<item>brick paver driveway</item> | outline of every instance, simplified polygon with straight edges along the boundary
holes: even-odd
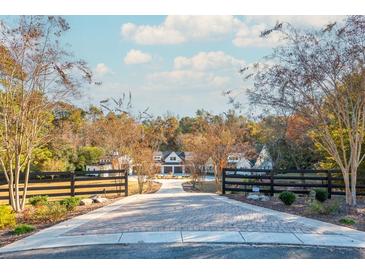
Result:
[[[162,180],[162,188],[155,194],[136,195],[128,197],[84,215],[79,216],[48,228],[0,249],[0,253],[34,249],[84,245],[150,243],[175,243],[180,244],[201,242],[208,243],[265,243],[307,245],[341,246],[365,248],[365,233],[351,229],[264,208],[242,203],[214,194],[184,192],[181,185],[183,180]]]
[[[291,232],[312,233],[315,229],[299,222],[295,218],[289,219],[271,215],[266,213],[228,203],[217,198],[217,195],[204,193],[192,193],[184,192],[181,185],[181,181],[164,180],[161,190],[154,194],[143,195],[137,200],[122,206],[106,214],[95,220],[80,226],[64,234],[68,236],[91,234],[99,234],[125,232],[164,231],[244,231],[269,232]]]

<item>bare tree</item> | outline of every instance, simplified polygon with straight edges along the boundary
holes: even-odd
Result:
[[[201,134],[193,134],[189,133],[191,134],[186,134],[181,138],[182,140],[184,150],[192,154],[189,155],[185,155],[186,167],[188,169],[188,173],[190,173],[192,178],[195,183],[201,182],[205,174],[205,166],[209,159],[209,150],[207,145],[207,141],[205,137]]]
[[[51,16],[47,17],[39,16],[21,16],[16,23],[0,21],[0,143],[0,163],[9,187],[10,203],[14,210],[18,212],[24,209],[26,200],[30,166],[34,149],[43,145],[48,141],[48,134],[52,119],[51,111],[55,101],[64,99],[70,94],[75,95],[83,81],[91,81],[91,74],[84,61],[74,61],[70,53],[63,49],[60,40],[63,33],[70,28],[63,18]],[[21,172],[24,172],[24,180],[21,187]]]
[[[132,153],[133,164],[133,168],[137,176],[139,194],[142,194],[144,186],[147,182],[149,177],[153,175],[155,171],[155,164],[153,160],[153,151],[143,139],[138,140],[133,146]]]
[[[247,76],[254,76],[254,87],[249,90],[250,98],[253,103],[287,111],[292,114],[298,114],[306,120],[312,132],[311,136],[335,160],[342,172],[346,190],[346,202],[350,205],[356,205],[356,192],[357,170],[365,155],[361,153],[364,140],[365,114],[365,16],[349,16],[345,21],[330,24],[320,31],[297,29],[287,23],[278,23],[273,29],[265,31],[262,36],[269,35],[273,32],[278,32],[282,35],[284,44],[275,48],[271,61],[255,66],[253,74],[250,70]]]

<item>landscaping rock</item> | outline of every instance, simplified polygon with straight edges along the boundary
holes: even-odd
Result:
[[[259,195],[255,194],[250,194],[246,197],[249,199],[255,200],[259,200],[260,196],[259,198]]]
[[[269,197],[265,195],[261,195],[259,198],[260,201],[268,201],[271,199]]]
[[[91,205],[93,203],[93,199],[90,199],[86,198],[88,199],[83,199],[80,201],[80,205]]]
[[[95,203],[104,203],[108,201],[108,199],[107,198],[103,198],[99,197],[101,198],[97,198],[93,200]]]

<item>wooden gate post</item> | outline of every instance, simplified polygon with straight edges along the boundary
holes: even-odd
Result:
[[[270,196],[274,196],[274,170],[272,169],[270,173]]]
[[[75,172],[71,172],[70,175],[71,179],[70,177],[70,187],[71,197],[74,197],[75,195]]]
[[[128,196],[128,169],[126,169],[125,174],[125,196]]]
[[[225,183],[226,177],[225,179],[226,175],[226,170],[227,169],[223,168],[222,173],[222,194],[224,195],[226,194],[225,189]]]
[[[332,189],[332,177],[331,172],[332,171],[328,170],[327,175],[327,182],[328,194],[328,198],[331,199]]]

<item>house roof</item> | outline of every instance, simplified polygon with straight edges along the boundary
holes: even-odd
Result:
[[[254,168],[272,168],[272,160],[268,151],[266,147],[267,146],[264,146],[261,151],[255,163]]]
[[[161,160],[158,162],[164,162],[168,156],[172,153],[174,153],[180,158],[184,161],[187,156],[188,158],[191,154],[190,152],[186,152],[172,151],[157,151],[153,153],[153,155],[154,157],[159,156],[161,157]]]

